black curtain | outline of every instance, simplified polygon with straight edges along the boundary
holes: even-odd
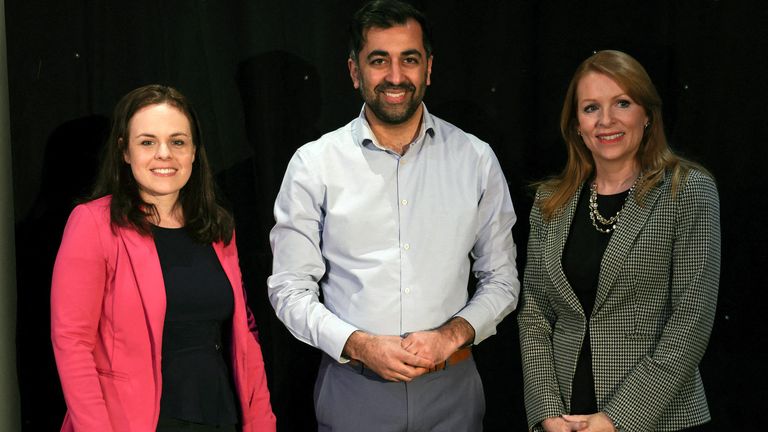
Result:
[[[83,195],[92,181],[111,110],[119,97],[139,85],[158,82],[176,87],[192,99],[202,117],[204,139],[220,185],[237,219],[239,251],[250,302],[258,321],[273,402],[280,431],[313,431],[312,389],[319,352],[296,341],[276,318],[267,300],[265,282],[271,266],[267,233],[272,224],[271,209],[287,160],[298,146],[342,125],[357,115],[362,104],[352,87],[346,65],[346,25],[360,0],[292,1],[236,0],[225,2],[195,0],[75,1],[9,0],[5,2],[13,153],[19,304],[17,345],[24,431],[57,430],[65,410],[50,347],[48,297],[52,265],[66,218],[75,198]],[[442,0],[413,2],[432,19],[436,60],[426,100],[430,111],[489,142],[496,152],[509,181],[519,220],[514,232],[524,268],[531,194],[528,185],[560,170],[566,157],[558,129],[559,111],[568,81],[578,63],[598,49],[618,49],[628,52],[645,65],[665,101],[664,118],[674,150],[707,166],[717,177],[722,208],[723,256],[718,312],[711,341],[701,367],[713,418],[709,431],[747,429],[767,398],[762,367],[768,359],[760,343],[766,340],[761,313],[766,307],[766,236],[763,190],[768,130],[765,79],[768,74],[768,7],[763,1],[690,0],[685,2],[625,0],[563,1]],[[498,334],[477,347],[476,356],[487,397],[486,431],[525,430],[517,327],[514,313],[499,326]]]

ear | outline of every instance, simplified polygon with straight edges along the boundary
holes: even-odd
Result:
[[[359,72],[359,68],[357,62],[350,57],[348,60],[348,66],[353,85],[355,89],[359,89],[360,87]]]
[[[434,55],[430,55],[427,61],[426,78],[426,84],[428,87],[431,83],[431,73]]]

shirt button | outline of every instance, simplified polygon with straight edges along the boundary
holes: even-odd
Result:
[[[407,243],[406,242],[403,246],[403,247],[405,250],[409,250],[410,249],[410,245]]]
[[[401,201],[401,205],[405,206],[406,205],[408,204],[408,200],[406,199],[402,199]]]
[[[411,288],[406,287],[405,289],[404,287],[404,292],[405,294],[409,294],[411,290],[409,289]]]

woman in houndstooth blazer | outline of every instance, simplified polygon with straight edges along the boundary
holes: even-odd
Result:
[[[643,67],[629,55],[616,51],[599,51],[579,65],[567,92],[561,115],[561,132],[568,148],[568,162],[561,175],[540,184],[530,218],[531,227],[519,323],[528,425],[534,431],[677,431],[703,424],[710,419],[698,365],[707,345],[715,313],[720,263],[719,201],[714,180],[706,170],[673,154],[667,144],[662,125],[661,100]]]

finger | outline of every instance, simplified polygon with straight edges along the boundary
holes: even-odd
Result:
[[[418,367],[409,367],[407,371],[403,371],[400,373],[404,376],[405,376],[411,380],[432,371],[430,368]]]
[[[568,422],[568,423],[570,427],[570,431],[581,431],[587,428],[588,425],[587,422]]]
[[[563,414],[561,417],[567,421],[572,422],[584,422],[588,420],[588,416],[586,415],[575,415]]]
[[[408,352],[406,357],[402,361],[409,366],[413,367],[430,368],[434,367],[435,362],[430,359]]]

